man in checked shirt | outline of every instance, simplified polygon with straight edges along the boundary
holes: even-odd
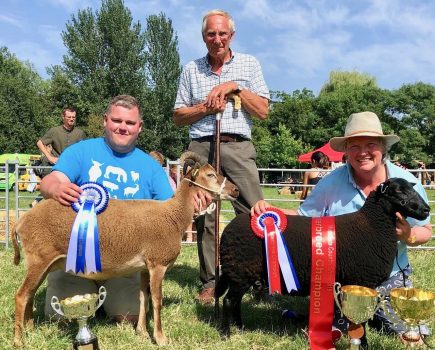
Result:
[[[235,33],[235,24],[230,14],[221,10],[212,10],[205,14],[202,25],[202,37],[208,52],[206,56],[190,62],[185,66],[181,75],[174,110],[173,119],[177,126],[190,125],[189,133],[191,140],[188,149],[199,154],[204,162],[213,163],[215,148],[215,121],[217,113],[222,113],[221,126],[221,172],[240,189],[240,194],[233,206],[236,212],[249,212],[251,208],[259,199],[263,199],[256,162],[256,152],[251,140],[252,116],[264,121],[267,117],[270,94],[263,77],[260,64],[253,56],[232,51],[230,45]],[[204,287],[196,299],[203,304],[214,303],[215,274],[214,213],[199,217],[197,222],[198,238],[198,252],[200,264],[200,278]],[[231,94],[237,95],[241,100],[241,109],[235,108]]]

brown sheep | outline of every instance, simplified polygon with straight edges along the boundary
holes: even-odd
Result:
[[[168,342],[161,325],[162,289],[162,280],[167,269],[173,265],[180,252],[182,236],[191,222],[194,212],[194,207],[192,197],[197,191],[208,192],[216,199],[225,199],[234,200],[238,195],[238,190],[231,182],[227,181],[209,165],[200,165],[198,156],[190,151],[181,156],[185,161],[185,177],[172,198],[166,201],[146,200],[121,200],[111,199],[105,211],[98,215],[98,219],[102,272],[81,276],[96,280],[103,280],[140,271],[141,275],[140,305],[139,318],[136,330],[137,334],[149,336],[146,327],[146,316],[148,301],[148,287],[150,287],[153,308],[154,328],[154,339],[159,346]],[[27,323],[33,324],[33,298],[38,288],[49,272],[59,269],[65,269],[66,257],[71,230],[76,214],[71,208],[64,206],[52,199],[43,201],[20,218],[13,230],[12,237],[15,253],[14,264],[18,264],[20,260],[20,252],[16,235],[19,234],[27,269],[27,274],[15,297],[15,325],[14,346],[21,346],[23,326]]]

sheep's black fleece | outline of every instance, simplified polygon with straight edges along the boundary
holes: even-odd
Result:
[[[370,194],[363,207],[354,213],[336,216],[336,280],[343,285],[352,284],[374,288],[387,278],[391,271],[397,248],[395,217],[397,211],[404,215],[424,219],[429,213],[429,207],[406,180],[392,178]],[[223,327],[228,328],[228,317],[232,317],[238,326],[242,326],[240,311],[241,298],[256,281],[267,281],[265,265],[263,240],[254,235],[250,226],[250,214],[239,214],[224,230],[221,241],[221,266],[222,274],[216,292],[220,297],[229,288],[224,301]],[[310,287],[311,267],[311,217],[287,216],[287,227],[283,233],[300,285],[299,295],[308,295]],[[285,290],[285,283],[281,285]]]

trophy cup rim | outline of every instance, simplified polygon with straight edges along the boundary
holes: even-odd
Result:
[[[335,285],[335,289],[334,296],[337,306],[340,310],[342,315],[344,315],[354,324],[358,325],[373,317],[374,314],[380,306],[379,300],[380,296],[378,292],[372,288],[356,285],[346,285],[342,286],[337,282]]]
[[[343,285],[345,286],[341,286],[341,289],[342,293],[346,293],[359,296],[376,297],[378,296],[378,292],[374,289],[367,287],[356,285]]]
[[[435,294],[431,291],[419,288],[407,287],[401,287],[399,288],[395,288],[390,291],[391,306],[402,321],[410,326],[414,326],[425,323],[433,317],[433,311],[435,308]]]
[[[401,287],[397,288],[394,288],[390,290],[390,297],[395,298],[405,297],[407,300],[414,301],[426,301],[435,300],[435,293],[431,291],[420,288],[410,287]],[[421,295],[426,294],[428,298],[414,300],[412,299],[416,294],[420,296]],[[410,294],[413,296],[409,297],[409,295]]]

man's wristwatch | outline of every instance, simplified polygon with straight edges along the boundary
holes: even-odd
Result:
[[[236,94],[239,94],[243,89],[243,87],[239,85],[238,85],[236,89],[235,91],[234,89],[234,93]]]

